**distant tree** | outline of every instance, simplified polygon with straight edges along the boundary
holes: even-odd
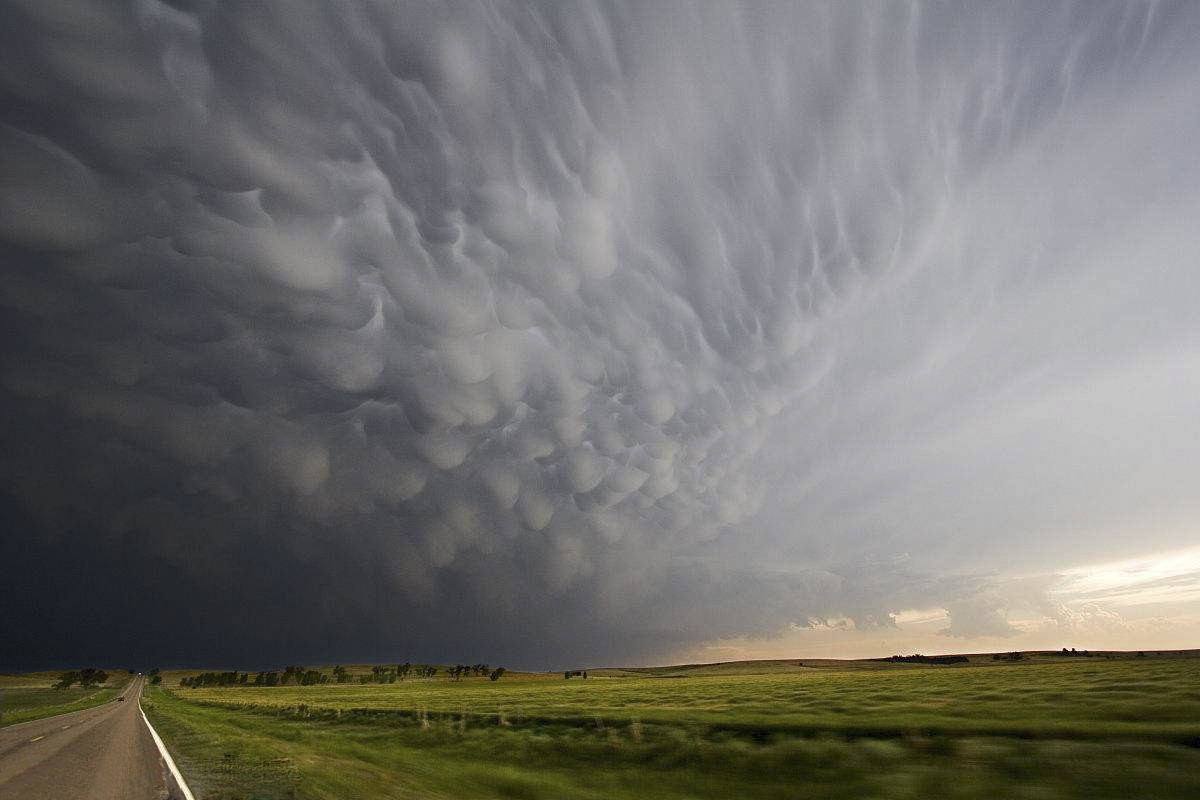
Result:
[[[78,671],[70,671],[61,673],[57,681],[54,683],[53,688],[58,689],[66,689],[75,683],[80,682],[80,677]]]
[[[162,676],[158,674],[151,676],[150,681],[151,685],[157,685],[161,684],[162,680]]]
[[[307,669],[299,679],[299,683],[306,686],[317,685],[327,683],[329,679],[328,675],[318,670],[312,669]]]
[[[243,682],[244,673],[240,673],[236,671],[227,671],[223,672],[204,672],[181,680],[180,685],[186,688],[215,687],[229,687],[238,685]],[[152,678],[152,683],[156,681]]]
[[[498,667],[491,671],[488,678],[492,681],[497,681],[503,676],[506,671],[504,667]]]
[[[291,665],[293,666],[286,666],[280,676],[280,685],[285,685],[291,682],[299,684],[306,670],[301,666]]]
[[[349,678],[349,674],[345,667],[338,665],[333,668],[332,672],[334,680],[337,684],[342,684],[347,682]]]
[[[78,682],[81,687],[91,687],[106,682],[108,678],[108,674],[103,670],[92,668],[87,668],[71,674],[74,675],[74,682]]]
[[[371,674],[369,681],[379,683],[394,683],[396,678],[396,667],[392,665],[374,665]]]

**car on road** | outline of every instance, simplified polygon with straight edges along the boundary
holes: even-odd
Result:
[[[125,699],[125,697],[123,695],[116,697],[117,701],[123,702]]]

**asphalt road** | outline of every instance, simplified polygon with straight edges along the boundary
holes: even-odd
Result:
[[[137,701],[146,679],[138,676],[126,690],[124,702],[113,701],[99,707],[15,725],[0,729],[0,800],[166,800],[169,796],[169,773],[142,718]]]

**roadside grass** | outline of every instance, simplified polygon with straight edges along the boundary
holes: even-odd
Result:
[[[531,676],[516,681],[408,682],[401,684],[183,690],[153,688],[142,703],[199,798],[455,798],[800,798],[1191,797],[1200,796],[1200,746],[1200,724],[1200,661],[1163,659],[1154,661],[1045,663],[997,667],[821,671],[788,674],[571,679]]]
[[[96,688],[83,688],[57,689],[42,686],[28,687],[0,687],[0,727],[98,706],[110,701],[123,691],[129,682],[123,675],[115,679],[116,685],[107,685]]]

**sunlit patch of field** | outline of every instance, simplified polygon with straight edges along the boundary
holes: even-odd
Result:
[[[1200,795],[1200,660],[1163,658],[1130,660],[1074,659],[994,666],[766,670],[763,674],[700,674],[690,677],[622,676],[564,680],[562,675],[522,674],[492,682],[482,678],[337,685],[178,690],[169,679],[149,697],[148,712],[198,783],[215,797],[249,793],[255,797],[431,796],[454,797],[906,797],[1133,796],[1150,788],[1156,798]]]

